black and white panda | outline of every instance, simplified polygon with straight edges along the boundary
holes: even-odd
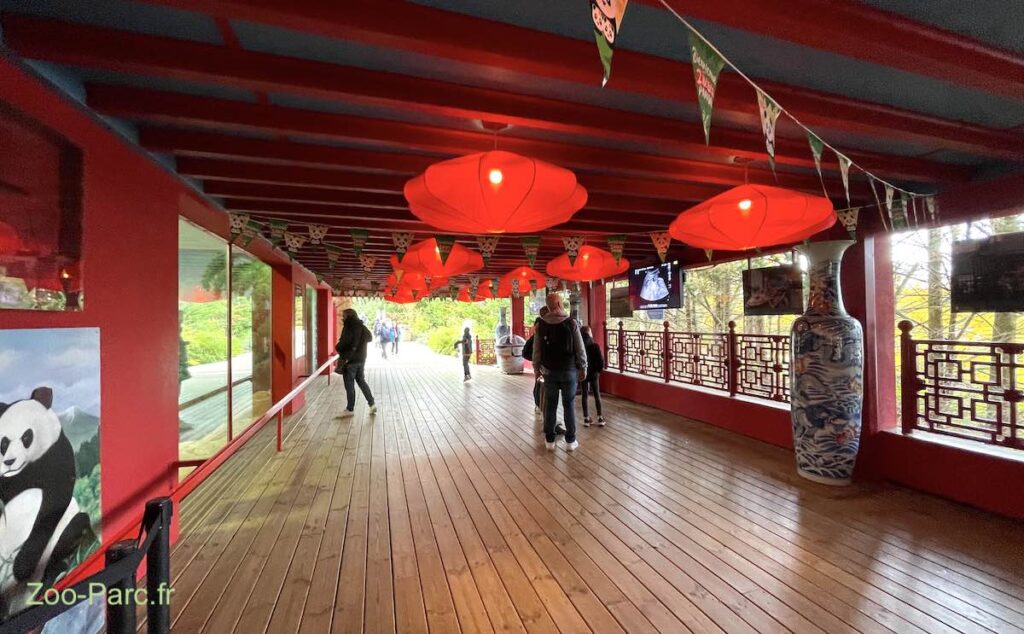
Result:
[[[29,597],[28,582],[41,582],[48,588],[66,569],[66,561],[80,543],[93,536],[88,515],[82,512],[72,495],[76,478],[75,456],[72,445],[63,431],[58,416],[51,410],[53,395],[51,388],[41,387],[33,391],[30,398],[10,404],[0,403],[0,501],[3,505],[0,521],[0,618],[23,609]]]

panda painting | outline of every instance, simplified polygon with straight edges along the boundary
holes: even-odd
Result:
[[[76,463],[72,444],[64,433],[59,419],[52,409],[53,391],[41,386],[33,391],[30,398],[9,404],[0,403],[0,501],[3,505],[0,521],[0,619],[23,609],[30,598],[29,582],[42,582],[48,588],[65,572],[68,558],[84,540],[94,539],[88,515],[81,511],[73,495],[76,476]]]

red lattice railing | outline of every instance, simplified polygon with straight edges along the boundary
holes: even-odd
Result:
[[[948,341],[942,340],[914,340],[911,335],[912,323],[903,320],[899,325],[901,332],[901,420],[904,433],[921,430],[984,443],[1024,449],[1024,429],[1021,425],[1022,389],[1024,382],[1024,344],[1017,343]]]
[[[658,378],[665,381],[692,385],[781,402],[789,402],[789,377],[790,349],[788,336],[735,333],[735,322],[730,322],[728,333],[672,332],[665,321],[662,331],[641,331],[625,330],[621,321],[616,328],[609,328],[606,321],[604,330],[607,367],[612,370]]]

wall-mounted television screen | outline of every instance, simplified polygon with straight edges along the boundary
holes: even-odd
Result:
[[[951,302],[952,312],[1018,312],[1024,310],[1024,232],[991,236],[985,239],[960,241],[952,245]]]
[[[622,319],[634,317],[630,299],[629,288],[625,286],[621,287],[614,287],[610,290],[609,313],[609,317]]]
[[[676,261],[660,264],[631,270],[629,279],[630,299],[634,310],[676,309],[682,307],[682,292],[685,279],[685,273]]]
[[[798,266],[790,265],[744,270],[742,274],[744,305],[744,316],[798,314],[803,313],[803,285],[801,272]]]

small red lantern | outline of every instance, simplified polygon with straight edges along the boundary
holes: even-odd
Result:
[[[417,290],[424,294],[431,291],[448,286],[449,282],[448,277],[443,277],[431,278],[428,285],[425,275],[421,273],[408,271],[403,273],[400,279],[397,274],[393,273],[386,279],[385,286],[386,289],[397,287]]]
[[[574,173],[558,166],[509,152],[495,150],[456,158],[432,165],[422,174],[407,182],[404,190],[411,212],[424,222],[444,231],[468,233],[525,233],[539,231],[568,221],[587,201],[587,191],[578,184]]]
[[[673,238],[696,248],[735,251],[798,242],[832,226],[837,218],[831,202],[826,198],[776,187],[745,184],[726,191],[681,213],[668,229]]]
[[[491,288],[491,284],[488,280],[487,282],[481,282],[477,289],[476,296],[471,295],[471,290],[469,285],[464,285],[460,290],[458,294],[458,301],[467,303],[478,302],[494,298]]]
[[[471,273],[483,268],[484,264],[480,254],[457,243],[453,244],[446,260],[442,262],[440,249],[436,239],[430,238],[411,246],[408,250],[400,263],[395,255],[391,255],[390,262],[393,269],[420,273],[434,277],[449,277]]]
[[[407,304],[416,303],[428,295],[424,292],[414,292],[414,289],[399,286],[396,292],[392,293],[389,289],[384,295],[384,299],[389,302],[399,304]]]
[[[498,297],[507,298],[512,296],[512,279],[519,279],[519,292],[520,296],[527,295],[531,290],[544,288],[546,283],[547,278],[541,273],[527,266],[521,266],[505,274],[500,280],[498,292]]]
[[[610,252],[593,246],[585,245],[580,248],[574,264],[570,264],[569,256],[567,253],[557,257],[547,265],[546,270],[549,276],[569,280],[583,282],[610,278],[625,272],[631,266],[626,258],[621,258],[617,264],[615,258]]]

